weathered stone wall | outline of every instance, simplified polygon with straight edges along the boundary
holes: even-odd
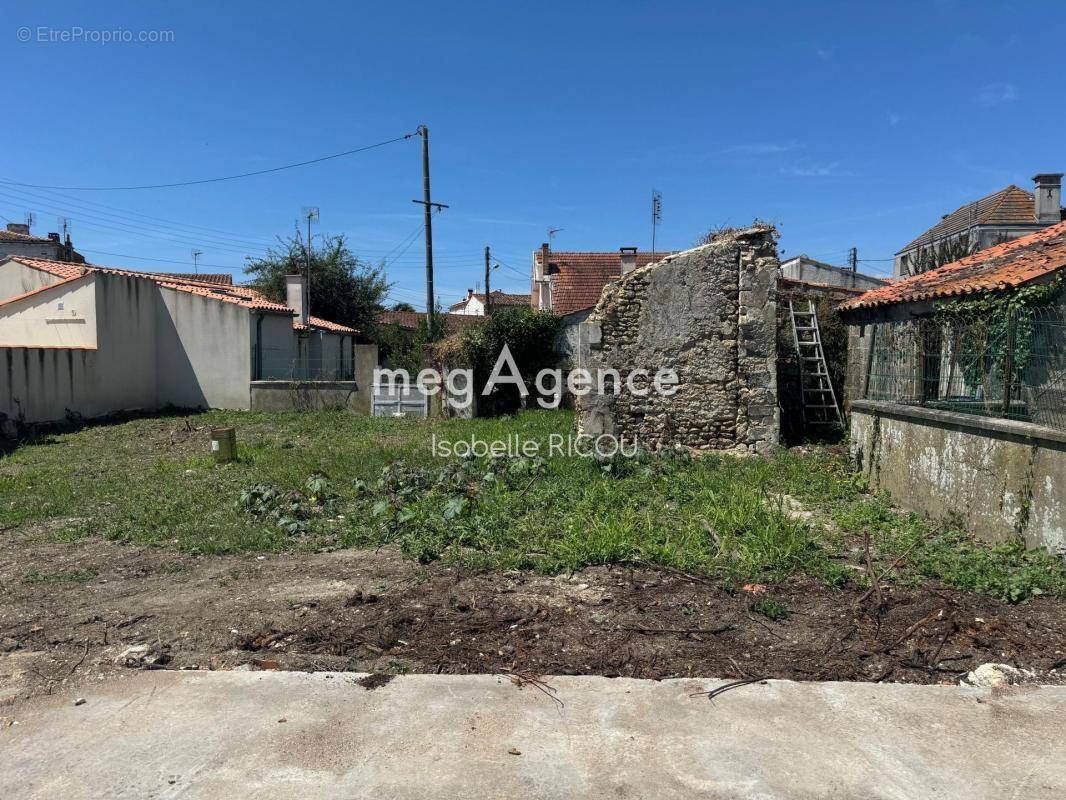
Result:
[[[873,488],[887,491],[902,508],[936,518],[955,512],[965,520],[966,527],[985,540],[996,542],[1022,536],[1030,547],[1043,547],[1066,556],[1066,433],[1026,423],[895,404],[854,400],[849,420],[852,457]]]
[[[779,423],[776,390],[776,287],[779,264],[773,228],[761,225],[721,233],[712,243],[665,258],[660,262],[637,269],[607,287],[590,319],[581,325],[577,363],[595,375],[597,370],[617,370],[624,382],[633,370],[673,369],[678,374],[677,392],[668,397],[654,391],[643,397],[629,391],[593,393],[578,399],[580,433],[594,436],[605,433],[636,441],[651,450],[678,445],[701,450],[769,451],[777,444]]]

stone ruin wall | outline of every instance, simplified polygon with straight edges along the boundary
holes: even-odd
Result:
[[[613,434],[652,450],[681,446],[698,450],[727,450],[758,453],[770,453],[778,442],[779,424],[776,385],[776,295],[779,264],[773,227],[760,225],[721,233],[712,242],[635,270],[607,286],[594,312],[580,328],[578,365],[591,371],[615,369],[624,381],[633,369],[646,368],[652,376],[660,368],[673,368],[678,376],[677,392],[669,397],[653,392],[643,398],[623,388],[617,395],[592,393],[578,399],[579,432],[589,435]]]

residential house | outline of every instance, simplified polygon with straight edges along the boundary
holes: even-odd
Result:
[[[449,307],[448,313],[462,315],[485,316],[485,293],[477,293],[472,289],[468,289],[467,297]],[[505,307],[517,307],[530,308],[530,294],[516,294],[506,293],[499,290],[493,290],[490,294],[489,310],[498,310]]]
[[[546,243],[533,253],[531,306],[535,309],[551,311],[562,317],[562,325],[556,343],[556,350],[566,357],[572,357],[576,351],[578,325],[590,315],[607,284],[636,269],[665,258],[669,253],[640,252],[634,247],[624,247],[615,252],[597,252],[551,251]]]
[[[69,234],[63,242],[59,233],[49,233],[46,239],[32,235],[28,224],[16,223],[8,223],[5,230],[0,230],[0,259],[14,255],[76,263],[84,263],[84,257],[74,250]]]
[[[805,283],[846,288],[867,290],[888,284],[888,280],[812,259],[804,253],[782,261],[780,269],[783,278]]]
[[[14,256],[0,262],[0,410],[0,417],[29,422],[58,420],[68,416],[94,417],[121,410],[162,408],[166,406],[247,409],[256,405],[254,390],[266,381],[352,380],[354,329],[306,314],[302,276],[290,276],[287,303],[273,302],[251,288],[233,285],[218,278],[204,280],[184,276]]]
[[[416,332],[427,317],[426,312],[406,311],[386,311],[377,312],[377,322],[382,325],[394,325],[403,330]],[[443,321],[445,335],[450,335],[473,325],[481,324],[484,320],[478,319],[476,314],[448,313],[435,315]]]
[[[970,249],[983,250],[996,244],[1021,237],[1055,224],[1066,218],[1061,207],[1061,185],[1062,173],[1041,173],[1034,176],[1034,193],[1012,185],[965,205],[946,215],[937,223],[910,242],[894,256],[894,274],[898,277],[910,275],[920,268],[919,257],[922,250],[937,247],[950,242],[960,242]]]
[[[961,515],[969,528],[994,541],[1023,536],[1028,544],[1066,553],[1066,325],[1066,221],[986,249],[930,271],[872,290],[840,306],[849,327],[850,438],[854,457],[875,488],[887,489],[899,504],[911,510],[938,516],[950,511]],[[984,300],[977,308],[968,302]]]

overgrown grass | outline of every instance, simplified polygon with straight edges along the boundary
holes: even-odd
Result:
[[[49,535],[73,540],[88,535],[175,548],[201,554],[395,544],[417,560],[451,559],[471,566],[556,573],[594,564],[643,561],[732,581],[772,581],[801,572],[832,584],[864,581],[855,539],[868,530],[883,569],[899,554],[909,553],[888,578],[904,582],[926,577],[1017,602],[1041,592],[1066,596],[1066,574],[1060,561],[1014,544],[992,548],[976,543],[954,523],[933,523],[891,511],[886,498],[871,497],[843,459],[823,450],[761,458],[658,456],[602,464],[576,456],[463,460],[435,458],[430,445],[436,439],[537,441],[546,454],[552,436],[567,436],[573,420],[568,413],[536,411],[509,418],[428,423],[356,417],[342,413],[268,414],[228,412],[134,420],[58,434],[0,458],[0,526],[38,527]],[[207,448],[207,428],[224,424],[238,428],[240,461],[214,466]],[[830,528],[785,513],[783,494],[833,520]]]

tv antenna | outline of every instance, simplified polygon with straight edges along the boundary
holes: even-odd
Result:
[[[549,227],[547,231],[550,245],[553,241],[555,234],[564,230],[565,229],[559,228],[555,228]]]
[[[31,212],[27,212],[25,215],[25,223],[28,228],[32,228],[36,220],[35,215]]]
[[[202,251],[194,248],[191,252],[194,268],[194,274],[199,275],[198,268],[199,258],[203,255]]]
[[[662,218],[662,196],[660,192],[653,189],[652,194],[652,237],[651,252],[653,257],[656,250],[656,238],[657,228]]]

